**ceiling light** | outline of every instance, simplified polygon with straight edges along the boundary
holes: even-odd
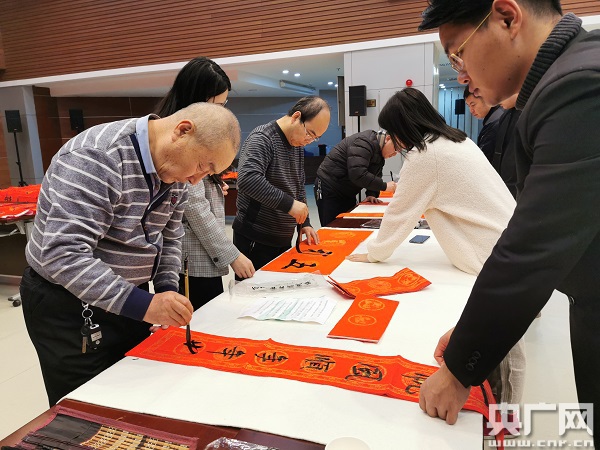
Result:
[[[338,86],[338,84],[336,84],[333,86],[337,88]]]
[[[300,73],[295,73],[294,76],[296,77],[300,77]]]
[[[284,80],[280,80],[279,83],[280,87],[286,89],[310,95],[314,94],[316,90],[313,86],[306,85],[292,82]]]
[[[333,85],[333,83],[334,82],[330,81],[329,80],[328,85]]]
[[[290,71],[286,69],[281,72],[284,74],[288,74],[289,72]]]

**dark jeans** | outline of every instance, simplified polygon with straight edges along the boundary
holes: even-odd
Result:
[[[38,355],[50,406],[54,405],[63,397],[121,359],[126,352],[138,344],[149,335],[150,324],[110,313],[98,308],[90,306],[93,313],[91,320],[95,324],[99,324],[102,332],[102,342],[97,350],[87,349],[86,354],[82,353],[82,340],[81,329],[84,323],[82,316],[83,307],[80,300],[61,286],[49,282],[40,276],[31,268],[27,267],[22,278],[20,291],[27,330]],[[147,289],[147,285],[139,287]]]
[[[596,448],[600,448],[600,335],[599,331],[600,317],[600,298],[574,298],[569,295],[570,307],[570,332],[576,387],[579,403],[592,403],[594,407],[594,443]]]
[[[188,276],[190,301],[193,305],[194,311],[198,309],[220,294],[224,292],[222,280],[222,277],[196,277]],[[180,274],[179,285],[179,291],[183,296],[185,291],[184,282],[184,276]]]
[[[272,260],[291,248],[291,244],[283,247],[275,247],[256,242],[234,231],[233,236],[233,242],[240,252],[242,253],[251,260],[256,270],[261,268]],[[240,280],[236,274],[236,280]]]
[[[326,226],[336,218],[338,214],[350,211],[356,206],[357,202],[356,196],[341,198],[328,191],[327,187],[321,183],[319,179],[317,178],[314,185],[315,191],[315,198],[321,226]]]

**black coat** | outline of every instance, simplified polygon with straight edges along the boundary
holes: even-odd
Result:
[[[347,137],[336,145],[325,158],[317,170],[317,176],[321,181],[324,190],[341,198],[355,197],[364,187],[367,191],[367,195],[378,197],[379,192],[386,189],[387,183],[382,180],[382,171],[385,161],[382,155],[376,132],[372,130],[366,130]]]
[[[524,104],[515,137],[515,150],[518,181],[517,205],[513,216],[478,276],[470,297],[444,354],[446,365],[464,386],[477,385],[495,368],[523,334],[556,289],[570,296],[573,303],[586,305],[585,316],[574,318],[571,308],[571,338],[574,357],[582,352],[587,353],[586,368],[599,366],[600,326],[596,321],[600,308],[600,33],[579,30],[550,67],[539,68],[549,59],[540,57],[534,63],[537,69],[530,72],[519,95],[517,108]],[[586,339],[574,341],[574,334],[584,324],[587,331]],[[575,362],[576,379],[585,373]]]

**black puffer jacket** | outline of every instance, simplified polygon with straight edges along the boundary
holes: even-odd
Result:
[[[386,189],[387,185],[381,178],[383,168],[385,161],[382,155],[381,148],[378,141],[377,132],[372,130],[366,130],[347,137],[334,147],[321,164],[317,171],[317,176],[321,181],[323,188],[339,197],[352,197],[357,195],[363,188],[367,189],[367,195],[378,197],[380,191]]]

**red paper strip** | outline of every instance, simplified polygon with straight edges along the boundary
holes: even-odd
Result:
[[[270,271],[296,273],[312,273],[318,271],[324,275],[330,274],[344,261],[345,257],[353,252],[358,245],[370,235],[373,231],[355,231],[332,229],[320,229],[318,232],[320,244],[307,245],[306,239],[300,243],[300,248],[302,253],[298,253],[295,248],[287,251],[260,269]]]
[[[409,268],[405,268],[390,277],[377,277],[361,280],[356,280],[351,282],[343,283],[336,282],[339,288],[355,297],[359,295],[364,296],[382,296],[420,291],[432,283]]]
[[[0,219],[6,220],[17,219],[35,216],[36,212],[37,204],[35,203],[0,203]]]
[[[5,203],[36,203],[40,192],[41,184],[33,185],[18,187],[11,187],[4,189],[0,189],[0,202]]]
[[[399,302],[397,301],[377,298],[365,297],[361,296],[356,298],[350,307],[347,311],[330,332],[327,337],[333,338],[352,339],[367,342],[377,343],[381,338],[393,316]]]
[[[352,218],[356,217],[363,218],[382,218],[384,215],[384,213],[370,212],[363,212],[355,213],[351,212],[349,213],[341,213],[336,216],[336,218]]]
[[[192,331],[192,344],[197,353],[192,354],[186,346],[185,329],[171,327],[166,330],[159,330],[129,352],[127,356],[138,357],[153,360],[250,375],[282,378],[311,383],[327,385],[365,393],[418,402],[420,386],[427,377],[437,371],[436,367],[415,363],[398,356],[380,356],[325,348],[307,347],[284,344],[271,340],[255,340],[217,336]],[[488,417],[488,402],[494,402],[494,397],[487,382],[480,388],[473,388],[464,408],[478,412]]]

